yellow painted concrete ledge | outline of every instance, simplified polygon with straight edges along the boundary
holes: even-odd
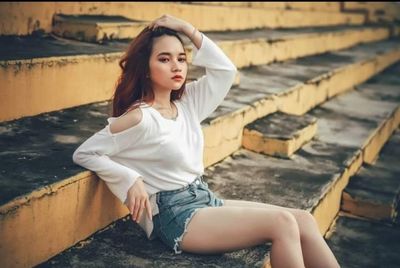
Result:
[[[254,152],[261,153],[272,156],[277,156],[282,157],[289,158],[304,144],[312,139],[315,135],[317,131],[317,123],[316,121],[302,129],[297,132],[294,138],[290,139],[286,139],[272,138],[267,137],[262,133],[258,131],[245,128],[243,132],[243,139],[242,143],[243,147]]]
[[[113,93],[115,82],[119,74],[118,61],[124,53],[122,52],[93,55],[85,55],[43,58],[9,61],[0,61],[0,81],[4,81],[5,88],[0,92],[0,122],[12,120],[25,117],[110,99]],[[296,38],[288,38],[281,42],[269,43],[262,39],[256,40],[222,41],[217,43],[238,68],[246,67],[252,65],[266,64],[275,61],[282,61],[344,48],[363,42],[370,42],[385,39],[389,36],[389,30],[381,28],[379,29],[365,29],[361,31],[350,32],[343,34],[327,34],[323,35],[313,34],[302,35]],[[319,92],[319,101],[312,103],[311,99],[302,97],[301,103],[308,102],[309,104],[299,108],[297,103],[293,108],[287,109],[287,113],[302,114],[310,105],[314,105],[325,99],[325,95]],[[309,50],[310,44],[316,42],[323,44],[316,50]],[[189,57],[187,61],[191,62],[191,46],[186,47]],[[295,99],[290,99],[290,94],[286,94],[285,101],[295,102]],[[344,83],[343,77],[339,77],[336,82]],[[316,90],[311,84],[308,89],[304,88],[303,90]],[[87,75],[87,70],[91,70],[91,75]],[[56,93],[53,85],[58,85]],[[297,95],[292,95],[291,98],[297,98]],[[63,92],[61,99],[59,92]],[[360,66],[356,65],[354,71]],[[298,94],[296,89],[293,93]],[[47,100],[44,104],[43,99]]]

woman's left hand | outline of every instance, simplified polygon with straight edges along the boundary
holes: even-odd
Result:
[[[149,29],[153,30],[160,26],[168,28],[174,30],[178,32],[184,32],[187,28],[193,29],[193,26],[191,25],[187,22],[183,20],[174,17],[170,15],[164,14],[164,15],[156,19],[149,24]]]
[[[151,22],[148,26],[150,30],[153,30],[160,26],[168,28],[177,32],[180,32],[186,35],[193,43],[196,47],[198,50],[201,46],[203,36],[201,35],[203,34],[198,34],[199,32],[193,25],[183,20],[174,17],[170,15],[164,14],[164,15],[157,19]]]

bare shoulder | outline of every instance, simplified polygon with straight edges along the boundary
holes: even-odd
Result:
[[[114,121],[110,126],[110,130],[112,134],[118,133],[130,128],[140,123],[143,117],[141,109],[137,108],[131,110],[125,114]]]

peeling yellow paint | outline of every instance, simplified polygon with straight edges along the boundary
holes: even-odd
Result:
[[[329,188],[317,205],[313,208],[312,212],[319,226],[320,231],[322,235],[325,234],[331,225],[332,222],[338,213],[340,209],[341,199],[343,190],[347,185],[349,181],[350,176],[357,170],[361,167],[362,163],[362,155],[360,151],[358,151],[356,156],[352,160],[347,163],[347,167],[342,174],[336,174],[336,177],[333,183]]]
[[[52,194],[48,195],[44,192],[38,192],[24,199],[25,203],[20,202],[17,209],[10,213],[0,214],[0,234],[1,240],[0,260],[2,267],[25,267],[42,262],[64,250],[79,241],[89,236],[97,230],[106,226],[116,219],[123,217],[129,213],[126,207],[122,206],[108,189],[104,182],[91,172],[83,172],[91,176],[60,183],[58,187],[54,185]],[[8,209],[1,206],[2,213]],[[66,184],[62,188],[60,184]]]
[[[283,10],[242,7],[231,7],[181,4],[177,3],[166,3],[138,2],[134,3],[122,2],[117,4],[112,2],[47,2],[35,3],[23,2],[17,3],[10,2],[2,4],[0,11],[0,33],[21,35],[30,34],[35,30],[42,29],[46,32],[50,32],[52,25],[52,16],[57,13],[79,15],[83,14],[88,15],[113,15],[117,14],[132,19],[150,21],[164,14],[170,14],[190,22],[202,31],[221,31],[234,29],[239,30],[244,29],[266,27],[272,28],[283,27],[295,27],[337,25],[342,24],[359,25],[364,23],[365,19],[363,15],[357,14],[352,14],[296,10]]]
[[[121,53],[111,53],[106,56],[100,55],[89,56],[85,55],[81,56],[38,59],[27,61],[22,61],[8,62],[7,67],[0,67],[0,81],[6,81],[7,86],[2,88],[0,92],[1,121],[6,121],[20,118],[26,116],[36,115],[42,113],[110,99],[112,96],[116,80],[120,72],[118,64],[118,60]],[[16,71],[17,65],[19,69]]]
[[[379,153],[382,148],[386,142],[399,125],[400,123],[400,106],[391,115],[387,120],[383,121],[378,128],[374,130],[374,131],[368,138],[362,147],[364,151],[364,162],[369,164],[373,164]]]

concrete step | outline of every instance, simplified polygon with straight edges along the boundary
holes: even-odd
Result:
[[[343,268],[350,268],[363,267],[367,268],[384,267],[400,267],[400,255],[397,253],[400,252],[400,229],[392,226],[376,222],[372,222],[361,219],[354,218],[349,215],[344,214],[339,216],[327,242]]]
[[[364,26],[358,26],[311,28],[300,29],[270,30],[269,29],[224,33],[217,33],[211,32],[207,34],[214,40],[216,40],[219,45],[232,60],[238,68],[284,61],[334,51],[346,49],[362,43],[368,43],[387,39],[391,37],[399,36],[400,25],[394,24],[391,26],[382,27],[378,25]]]
[[[89,15],[69,15],[59,14],[54,16],[53,33],[63,37],[89,42],[103,42],[110,39],[131,39],[136,37],[151,21],[138,21],[119,16]],[[362,28],[362,26],[345,27],[336,26],[334,27],[319,27],[323,29],[310,31],[310,29],[304,28],[293,29],[288,32],[280,31],[285,35],[291,34],[304,35],[309,39],[313,37],[323,39],[322,37],[329,38],[329,42],[327,41],[321,42],[320,50],[327,46],[343,46],[347,42],[353,43],[355,39],[364,42],[370,39],[379,41],[383,34],[387,36],[388,28],[383,25],[380,28],[378,24],[374,27],[370,27]],[[258,44],[264,38],[272,33],[279,34],[280,32],[274,32],[270,28],[269,32],[263,31],[257,31],[253,30],[253,35],[249,36],[248,31],[241,31],[245,34],[241,34],[243,40],[242,45],[247,40],[254,36],[259,36]],[[335,41],[331,39],[337,37],[339,29],[341,39]],[[303,44],[302,49],[306,48],[308,44]],[[319,25],[311,25],[307,27],[316,27]],[[311,49],[316,49],[315,47],[311,46]],[[331,32],[327,31],[331,28]],[[372,35],[371,31],[375,32]],[[289,44],[288,48],[292,47]]]
[[[243,127],[254,120],[278,111],[295,115],[301,115],[336,95],[342,93],[367,80],[400,59],[400,51],[396,43],[378,42],[380,43],[363,45],[349,50],[299,59],[282,63],[252,67],[240,70],[240,86],[232,87],[225,99],[217,109],[204,121],[205,145],[205,163],[210,164],[216,163],[241,147]]]
[[[260,8],[271,9],[277,9],[298,10],[315,11],[336,12],[340,12],[341,8],[341,2],[193,2],[196,4],[212,5],[221,6],[244,7]]]
[[[369,166],[363,166],[357,174],[353,177],[343,193],[341,209],[346,212],[358,216],[378,220],[390,222],[395,222],[398,214],[398,204],[400,196],[400,169],[397,164],[400,157],[400,130],[397,130],[383,148],[376,164]]]
[[[72,107],[89,103],[108,100],[112,97],[116,79],[120,71],[118,63],[129,42],[107,42],[102,45],[92,44],[46,36],[40,37],[0,37],[0,82],[5,85],[3,96],[0,100],[1,108],[0,121],[6,121]],[[389,32],[387,28],[375,27],[366,28],[360,27],[351,28],[309,29],[286,31],[261,30],[255,31],[224,33],[207,33],[224,51],[235,64],[239,68],[270,63],[276,61],[282,61],[350,47],[363,42],[375,42],[389,37]],[[58,92],[64,92],[61,99],[59,94],[54,94],[55,84]],[[186,46],[190,55],[191,47]],[[313,46],[317,42],[322,46]],[[47,100],[44,104],[43,97]]]
[[[342,94],[309,112],[311,116],[318,118],[318,137],[305,145],[290,159],[275,158],[244,149],[240,149],[222,161],[205,169],[205,179],[211,188],[220,198],[253,201],[288,207],[304,209],[312,212],[318,223],[322,235],[326,233],[339,211],[342,192],[351,176],[361,167],[367,150],[374,145],[370,141],[381,137],[378,133],[382,132],[391,134],[400,122],[400,107],[396,98],[400,96],[398,91],[395,100],[380,97],[382,93],[393,93],[387,86],[387,82],[378,76],[375,78],[381,82],[379,90],[375,95],[368,91],[368,83],[363,84],[356,90]],[[85,265],[88,261],[88,256],[100,266],[106,266],[112,259],[120,264],[133,263],[139,267],[154,264],[158,266],[213,265],[217,267],[259,267],[270,249],[270,243],[219,255],[198,255],[185,253],[175,257],[172,252],[157,240],[152,241],[146,240],[144,232],[133,228],[134,223],[126,217],[102,232],[92,236],[66,251],[42,263],[42,267],[57,266]],[[398,65],[385,71],[386,75],[397,76]]]
[[[244,148],[259,153],[263,153],[271,156],[289,158],[304,144],[310,141],[316,133],[317,127],[317,119],[308,115],[296,116],[280,113],[278,112],[259,119],[245,126],[243,133],[243,139],[242,143]]]
[[[151,2],[123,2],[119,3],[109,2],[71,2],[43,3],[9,3],[0,10],[0,22],[2,26],[0,30],[0,35],[26,35],[36,31],[51,32],[53,14],[122,16],[134,20],[151,21],[166,13],[190,22],[202,31],[215,31],[238,30],[262,28],[294,28],[316,26],[351,25],[362,25],[365,21],[365,14],[344,14],[340,12],[334,12],[298,10],[266,9],[262,8],[213,6],[183,3]]]
[[[125,39],[132,38],[138,35],[149,23],[148,21],[139,21],[133,20],[120,16],[85,15],[74,15],[56,14],[54,17],[52,32],[57,35],[62,37],[74,39],[81,41],[92,42],[101,42],[105,40],[116,39]]]

